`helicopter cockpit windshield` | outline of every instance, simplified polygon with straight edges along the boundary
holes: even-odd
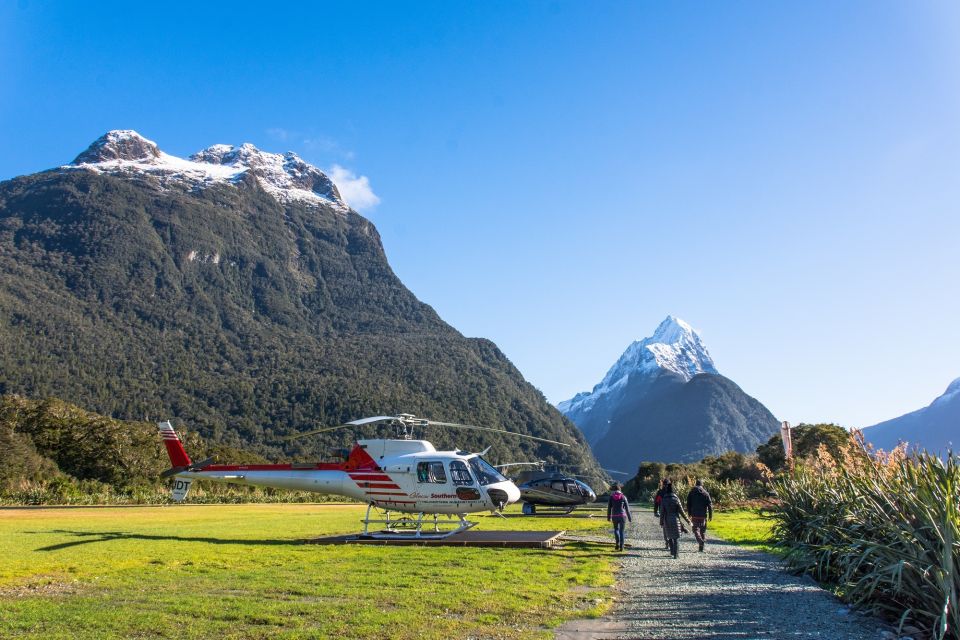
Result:
[[[491,465],[484,460],[479,455],[471,458],[468,461],[480,485],[484,486],[495,483],[504,482],[508,479],[502,475]]]

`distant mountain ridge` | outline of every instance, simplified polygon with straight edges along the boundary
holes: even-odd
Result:
[[[112,131],[98,139],[70,165],[0,183],[0,394],[15,393],[34,398],[53,396],[108,416],[137,420],[180,419],[210,442],[249,450],[269,458],[315,459],[332,447],[346,446],[355,434],[346,430],[290,442],[284,436],[365,416],[407,412],[435,419],[484,424],[574,444],[565,449],[495,434],[433,430],[422,434],[440,447],[480,450],[492,444],[491,460],[545,460],[598,473],[598,466],[582,436],[520,373],[490,340],[464,338],[404,286],[389,267],[376,227],[349,207],[328,177],[293,154],[271,154],[249,146],[214,145],[186,160],[166,154],[155,144],[133,131]],[[369,437],[391,433],[371,427],[356,434]]]
[[[779,423],[761,403],[747,395],[732,381],[720,375],[699,334],[682,320],[669,315],[651,336],[630,345],[602,380],[589,392],[582,392],[557,407],[581,429],[604,467],[632,471],[640,461],[688,462],[730,450],[751,452],[778,430]]]
[[[960,444],[960,377],[948,384],[947,389],[928,406],[893,419],[885,421],[864,429],[864,437],[874,446],[888,451],[902,442],[906,442],[909,449],[924,449],[936,453],[944,453]]]

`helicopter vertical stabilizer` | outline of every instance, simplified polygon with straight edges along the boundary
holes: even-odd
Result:
[[[172,467],[177,468],[181,467],[184,468],[191,466],[191,461],[170,421],[159,422],[158,428],[171,461]]]

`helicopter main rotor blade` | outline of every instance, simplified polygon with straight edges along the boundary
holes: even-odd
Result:
[[[374,417],[362,418],[339,425],[335,426],[321,428],[286,437],[283,439],[288,441],[345,428],[360,426],[377,422],[383,422],[387,421],[402,420],[397,416],[376,416]]]
[[[496,432],[534,440],[547,443],[568,447],[572,445],[561,442],[514,432],[502,429],[455,423],[432,421],[426,420],[425,423],[431,426],[439,426]]]
[[[401,418],[397,416],[377,416],[373,417],[363,418],[348,422],[344,426],[352,425],[353,426],[358,426],[376,422],[397,420],[401,420]]]
[[[363,418],[345,423],[337,426],[325,427],[289,436],[283,439],[288,441],[323,433],[350,427],[355,427],[378,422],[398,420],[400,418],[393,416],[377,416],[373,417]]]
[[[533,462],[514,462],[494,465],[495,468],[500,469],[516,466],[534,466],[541,467],[545,464],[544,461],[537,461]]]
[[[318,434],[355,426],[355,425],[348,423],[345,424],[317,429],[285,437],[283,440],[290,441],[314,435]]]

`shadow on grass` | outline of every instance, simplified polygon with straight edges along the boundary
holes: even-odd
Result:
[[[245,539],[228,539],[209,537],[194,537],[167,535],[153,535],[113,531],[100,532],[61,530],[28,532],[35,534],[57,534],[73,536],[80,539],[39,548],[35,551],[56,551],[86,544],[108,542],[118,540],[170,541],[187,542],[199,542],[217,545],[239,545],[260,546],[264,545],[277,546],[293,546],[305,544],[303,540],[289,540],[277,539],[267,540]]]
[[[583,511],[575,511],[569,512],[564,511],[554,512],[538,512],[535,514],[522,514],[516,513],[500,514],[504,519],[517,518],[531,519],[544,518],[592,518],[596,517],[596,513],[590,513]]]

